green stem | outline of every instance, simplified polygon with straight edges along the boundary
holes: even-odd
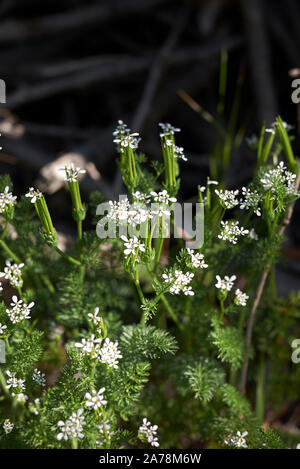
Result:
[[[70,262],[76,265],[81,266],[81,262],[65,253],[62,251],[56,246],[54,246],[54,248],[59,254]]]
[[[0,239],[0,245],[6,252],[10,257],[12,259],[17,263],[21,263],[20,259],[13,253],[7,245],[4,240]]]
[[[4,229],[3,231],[0,239],[3,240],[5,237],[8,226],[8,221],[6,218],[5,223]]]
[[[6,386],[6,381],[4,376],[0,368],[0,383],[4,392],[4,394],[8,396],[9,394],[9,392]]]
[[[263,422],[264,417],[265,389],[265,374],[266,364],[264,359],[263,358],[260,362],[260,363],[257,376],[256,395],[256,407],[255,409],[256,413],[256,417],[260,420],[258,421]]]

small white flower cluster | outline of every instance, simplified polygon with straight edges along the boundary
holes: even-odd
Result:
[[[141,203],[147,204],[150,201],[151,197],[149,194],[142,193],[139,191],[137,191],[133,193],[133,199],[138,202]]]
[[[33,373],[32,377],[33,381],[37,382],[39,385],[43,387],[46,386],[46,375],[36,368],[35,368],[33,372]]]
[[[98,358],[100,349],[100,345],[102,341],[102,339],[100,338],[96,338],[94,334],[92,334],[88,339],[84,338],[82,339],[80,343],[75,343],[76,347],[81,349],[81,354],[82,356],[86,355],[92,357],[90,358],[94,359]]]
[[[239,432],[238,430],[236,436],[231,437],[229,440],[225,440],[224,443],[229,446],[234,446],[240,448],[247,448],[247,445],[245,437],[248,435],[248,432],[246,431],[241,434],[240,430]]]
[[[132,236],[134,237],[129,239],[126,236],[122,235],[121,238],[124,242],[125,247],[124,251],[124,255],[127,257],[131,255],[135,256],[134,257],[134,262],[139,262],[139,258],[138,256],[139,252],[145,252],[145,244],[141,243],[136,236]]]
[[[100,434],[104,436],[104,440],[98,441],[97,440],[97,444],[102,445],[105,443],[107,443],[107,440],[111,440],[111,438],[114,433],[113,429],[112,431],[111,428],[110,422],[109,420],[105,420],[103,423],[98,426],[98,427]]]
[[[107,337],[101,347],[102,339],[100,338],[96,338],[93,333],[90,338],[87,339],[83,338],[80,343],[75,343],[75,347],[81,349],[81,355],[85,355],[89,356],[93,359],[99,359],[100,362],[105,364],[109,367],[118,368],[119,359],[123,357],[118,349],[118,342],[113,342]]]
[[[74,163],[70,163],[69,165],[59,169],[58,171],[61,172],[63,172],[65,177],[64,180],[64,181],[69,182],[77,182],[80,174],[85,174],[86,172],[86,170],[79,168],[81,167],[76,167],[75,168]]]
[[[4,333],[5,329],[7,329],[7,326],[6,325],[2,325],[2,323],[0,323],[0,335],[1,337]]]
[[[26,394],[22,393],[18,393],[16,397],[17,397],[17,402],[21,403],[25,403],[28,399],[28,396]],[[14,393],[11,394],[14,395]]]
[[[130,128],[128,128],[126,124],[123,123],[123,121],[119,120],[118,125],[116,129],[113,133],[114,138],[113,142],[117,144],[117,147],[120,152],[124,152],[125,148],[129,147],[133,150],[137,150],[140,140],[139,133],[131,133],[130,135]]]
[[[171,201],[171,203],[175,203],[177,200],[176,198],[172,197],[171,198],[166,190],[163,190],[163,191],[156,193],[158,192],[152,192],[150,193],[153,198],[154,201],[165,205],[169,205]]]
[[[220,289],[223,293],[231,291],[232,288],[235,280],[236,280],[236,276],[234,275],[230,277],[229,276],[225,276],[224,279],[220,279],[222,278],[218,275],[216,275],[216,277],[217,283],[215,284],[216,288]]]
[[[15,205],[17,197],[15,196],[10,192],[9,193],[9,188],[7,185],[4,190],[4,192],[0,193],[0,214],[5,213],[7,210]]]
[[[107,218],[113,220],[117,222],[125,220],[129,219],[128,218],[130,203],[127,197],[125,197],[125,198],[118,202],[114,201],[109,201],[110,209],[107,215]]]
[[[34,305],[34,301],[29,304],[24,303],[23,300],[18,300],[17,296],[13,296],[11,305],[13,309],[6,309],[6,312],[9,318],[13,324],[15,324],[27,319],[30,319],[31,309]]]
[[[265,190],[271,190],[274,195],[281,187],[285,188],[287,194],[299,195],[295,190],[295,184],[296,174],[292,173],[293,172],[288,171],[283,162],[281,161],[275,169],[267,171],[264,175],[260,180]]]
[[[118,349],[118,342],[112,342],[109,338],[105,338],[104,344],[100,350],[99,355],[99,361],[105,364],[109,367],[113,367],[115,369],[119,368],[118,367],[119,359],[123,357]]]
[[[275,135],[275,129],[278,124],[276,123],[278,122],[272,122],[270,128],[266,128],[265,131],[266,133],[270,133]],[[295,126],[291,125],[284,121],[282,121],[283,126],[287,131],[287,132],[291,131],[294,127]]]
[[[247,302],[247,301],[249,298],[249,296],[245,293],[243,292],[239,289],[238,288],[235,292],[236,297],[235,298],[235,303],[239,306],[246,306]]]
[[[104,391],[105,393],[105,389],[103,386],[98,392],[94,390],[93,389],[91,393],[87,392],[85,395],[86,400],[87,399],[85,404],[86,406],[95,410],[101,409],[104,406],[106,406],[107,402],[103,397]]]
[[[29,192],[25,194],[25,197],[27,197],[31,199],[30,201],[32,204],[36,203],[37,199],[42,198],[43,195],[42,192],[37,189],[34,189],[32,186],[30,189],[29,187]]]
[[[192,280],[194,276],[194,274],[190,272],[186,272],[185,274],[180,270],[175,270],[174,275],[170,273],[168,274],[163,274],[162,276],[165,282],[168,283],[172,283],[171,287],[170,288],[170,292],[173,294],[178,294],[182,292],[187,296],[192,296],[195,294],[194,293],[191,286],[188,286],[189,284]]]
[[[158,124],[161,129],[162,129],[162,133],[160,133],[160,137],[166,137],[172,135],[174,135],[174,133],[181,132],[181,129],[173,126],[169,123],[160,123]]]
[[[94,309],[94,313],[88,313],[88,320],[93,323],[93,324],[97,326],[100,322],[101,324],[101,317],[98,316],[99,311],[99,307],[97,307]]]
[[[82,408],[77,411],[78,412],[73,412],[70,418],[65,422],[60,420],[57,424],[61,432],[57,434],[57,438],[59,441],[63,439],[67,441],[69,437],[74,438],[80,438],[80,439],[84,438],[83,427],[86,423],[85,422],[85,418],[82,414],[84,413]]]
[[[157,434],[158,427],[159,426],[155,425],[152,426],[150,421],[149,421],[145,418],[143,418],[143,423],[139,428],[139,432],[144,435],[146,436],[148,443],[155,447],[159,447],[158,437],[156,436]]]
[[[14,263],[13,265],[10,260],[6,260],[6,267],[5,267],[3,272],[0,272],[0,278],[4,278],[8,280],[9,280],[10,284],[15,287],[22,287],[23,283],[21,270],[24,266],[24,264],[23,263],[19,264]]]
[[[240,208],[250,210],[248,209],[253,208],[253,212],[258,216],[261,216],[261,209],[259,205],[262,200],[262,196],[255,190],[251,191],[251,190],[245,187],[242,188],[242,193],[244,197],[244,199],[240,199]]]
[[[187,251],[190,256],[191,260],[191,262],[194,268],[199,268],[203,269],[208,267],[208,263],[207,265],[204,260],[204,255],[198,252],[195,254],[193,249],[187,248]]]
[[[166,190],[159,192],[152,192],[149,194],[144,194],[138,191],[133,194],[133,197],[135,201],[133,205],[131,205],[127,197],[124,198],[118,202],[114,201],[109,201],[110,208],[108,213],[107,218],[117,222],[127,221],[131,225],[135,226],[145,222],[147,219],[152,219],[154,215],[162,216],[163,215],[169,216],[170,213],[167,207],[178,200],[174,197],[171,197]],[[147,207],[147,204],[151,202],[152,198],[154,207]]]
[[[188,160],[184,154],[184,150],[183,147],[178,147],[180,146],[175,145],[174,141],[170,139],[167,139],[164,144],[167,147],[171,149],[173,154],[174,158],[179,160],[180,159],[184,161],[188,161]],[[162,137],[162,134],[161,135]]]
[[[227,209],[230,209],[234,207],[239,204],[239,202],[236,196],[239,194],[239,190],[234,190],[236,191],[230,190],[221,190],[223,189],[217,190],[216,188],[215,192],[218,196],[220,198],[220,202],[223,207]]]
[[[15,372],[11,372],[8,370],[7,369],[6,374],[8,377],[6,384],[7,389],[13,389],[19,391],[24,391],[25,389],[25,380],[16,378],[16,374]],[[14,395],[15,395],[15,393],[11,394]]]
[[[248,235],[250,239],[257,241],[259,239],[257,234],[253,228],[249,231],[249,235]]]
[[[5,434],[10,434],[14,427],[14,424],[8,419],[6,419],[3,424],[3,427]]]
[[[218,238],[224,240],[224,241],[228,240],[230,243],[235,244],[237,243],[238,236],[244,236],[248,234],[249,230],[244,229],[243,227],[239,227],[239,222],[237,221],[221,221],[222,230],[218,236]]]

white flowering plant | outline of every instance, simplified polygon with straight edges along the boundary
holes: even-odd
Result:
[[[172,209],[177,200],[180,183],[180,164],[188,164],[184,151],[174,140],[179,129],[169,124],[160,124],[163,163],[148,163],[145,155],[138,152],[140,137],[120,121],[113,137],[119,153],[119,166],[128,195],[117,201],[109,201],[105,219],[124,227],[129,225],[137,228],[136,235],[122,234],[112,239],[99,237],[98,232],[86,219],[86,213],[96,216],[96,207],[104,200],[100,193],[93,193],[89,202],[82,202],[79,182],[85,171],[73,165],[62,168],[71,197],[72,213],[79,237],[62,250],[59,246],[59,238],[44,195],[33,187],[19,200],[14,196],[9,176],[0,177],[0,210],[2,231],[0,237],[1,269],[0,338],[6,343],[6,363],[0,365],[0,448],[190,448],[284,448],[290,445],[289,436],[271,427],[285,400],[297,397],[300,381],[299,368],[292,366],[290,345],[292,334],[299,334],[300,296],[297,292],[286,298],[277,297],[274,268],[279,259],[285,229],[291,219],[294,203],[299,197],[299,164],[293,153],[289,136],[282,120],[278,118],[269,137],[262,131],[257,146],[257,165],[248,187],[228,188],[221,177],[195,189],[195,201],[204,206],[204,241],[200,247],[187,247],[188,234],[184,233],[180,239],[172,238],[176,225]],[[277,151],[272,153],[272,144],[277,135]],[[141,225],[146,226],[145,232],[138,231]]]

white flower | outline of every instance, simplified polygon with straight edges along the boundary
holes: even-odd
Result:
[[[12,286],[17,287],[22,287],[23,283],[21,270],[24,266],[24,264],[23,263],[17,264],[16,263],[12,264],[10,260],[6,260],[6,267],[5,267],[3,272],[0,272],[0,278],[3,278],[8,279]]]
[[[249,231],[249,235],[248,235],[250,239],[254,240],[258,240],[259,239],[257,234],[253,228]]]
[[[16,397],[17,397],[17,401],[21,403],[25,403],[28,399],[28,396],[26,394],[22,393],[18,393]]]
[[[235,292],[236,297],[235,299],[235,303],[240,306],[246,306],[247,302],[247,301],[249,298],[249,296],[245,293],[244,293],[239,289],[238,288]]]
[[[37,382],[40,386],[44,387],[46,384],[46,375],[36,368],[35,368],[33,372],[33,376],[32,377],[33,381]]]
[[[84,409],[80,409],[76,412],[72,413],[71,417],[65,422],[60,420],[57,424],[61,432],[57,434],[57,438],[59,441],[63,439],[68,441],[69,437],[74,438],[80,438],[80,439],[84,438],[83,430],[83,426],[86,424],[84,416],[82,414]]]
[[[162,276],[165,282],[167,283],[171,283],[174,279],[172,274],[171,273],[167,274],[163,273],[165,274],[162,274]]]
[[[7,369],[6,374],[8,377],[6,384],[7,389],[14,388],[14,389],[17,388],[24,392],[25,389],[25,384],[24,386],[25,380],[16,378],[16,374],[15,372],[11,372],[8,370]]]
[[[194,291],[193,291],[191,286],[184,286],[182,290],[184,294],[184,295],[189,296],[194,296]]]
[[[159,217],[165,216],[169,217],[170,215],[170,211],[165,208],[163,207],[165,206],[159,206],[154,210],[152,212],[153,215],[157,215]]]
[[[104,344],[101,348],[99,354],[99,359],[101,363],[105,363],[108,367],[112,367],[116,369],[118,368],[118,360],[123,357],[118,349],[118,342],[112,342],[109,338],[105,338]]]
[[[8,419],[6,419],[3,424],[3,428],[6,434],[8,434],[13,430],[14,426],[14,424]]]
[[[31,309],[34,305],[34,301],[29,304],[23,303],[23,300],[18,300],[17,296],[13,296],[11,305],[13,309],[6,309],[6,312],[11,322],[15,324],[27,319],[30,319]]]
[[[4,330],[8,328],[7,327],[6,325],[2,325],[0,322],[0,336],[4,334]]]
[[[207,183],[207,185],[217,185],[220,183],[218,181],[212,180],[208,180]]]
[[[75,347],[81,349],[81,355],[88,355],[92,357],[90,358],[97,358],[99,353],[100,345],[98,345],[102,342],[101,338],[96,339],[94,334],[92,334],[90,338],[87,339],[83,338],[80,343],[75,343]]]
[[[102,445],[108,441],[109,440],[111,440],[111,438],[115,431],[111,430],[111,426],[109,420],[105,420],[103,423],[98,426],[98,427],[100,434],[104,436],[104,439],[100,441],[97,441],[97,444]]]
[[[148,194],[142,193],[139,191],[135,191],[137,192],[133,193],[133,197],[136,201],[144,203],[148,203],[150,199],[151,196]]]
[[[235,446],[239,448],[247,448],[247,446],[245,438],[248,434],[248,432],[246,431],[241,434],[240,430],[239,432],[238,430],[236,436],[231,437],[229,440],[225,440],[224,443],[229,446]]]
[[[117,137],[120,133],[122,135],[130,132],[130,128],[128,128],[128,127],[122,120],[118,120],[118,125],[114,132],[113,131],[113,136]]]
[[[59,441],[63,439],[67,441],[71,433],[69,426],[67,423],[68,422],[59,421],[57,424],[60,430],[60,433],[57,434],[57,440],[59,440]]]
[[[260,180],[265,190],[270,190],[275,196],[277,192],[281,194],[283,188],[286,192],[286,194],[299,195],[295,190],[295,186],[296,174],[292,173],[285,167],[283,162],[281,161],[275,169],[267,171],[264,175]]]
[[[25,197],[29,197],[31,199],[31,203],[36,203],[37,199],[42,198],[43,195],[42,192],[37,189],[34,189],[32,186],[30,189],[29,187],[29,192],[25,194]]]
[[[238,227],[239,223],[238,221],[221,221],[222,229],[221,233],[218,236],[218,238],[224,240],[228,240],[230,243],[235,244],[237,243],[237,237],[240,236],[244,236],[250,232],[242,227]]]
[[[12,195],[11,191],[10,193],[9,191],[9,187],[7,185],[4,190],[4,192],[0,193],[0,214],[5,213],[7,210],[15,205],[17,197]]]
[[[59,169],[58,171],[61,172],[63,172],[65,176],[64,181],[70,182],[74,182],[78,181],[79,174],[85,174],[86,172],[86,170],[79,168],[81,167],[76,167],[75,168],[74,163],[70,163],[69,165]]]
[[[187,252],[189,253],[193,267],[198,268],[200,267],[201,269],[206,268],[208,267],[208,263],[207,265],[204,260],[204,255],[200,253],[194,253],[194,250],[187,248]]]
[[[131,148],[129,149],[135,150],[137,149],[140,141],[141,140],[138,133],[137,132],[129,134],[121,133],[112,141],[118,145],[118,149],[121,153],[125,151],[126,148]]]
[[[97,307],[94,309],[94,313],[88,313],[88,320],[92,322],[94,325],[98,325],[101,321],[101,317],[98,316],[99,311],[99,307]]]
[[[298,443],[296,447],[296,449],[300,449],[300,443]]]
[[[106,406],[107,402],[103,397],[103,393],[105,392],[105,388],[103,387],[97,392],[93,389],[91,393],[87,393],[86,392],[85,397],[87,400],[85,404],[87,407],[91,407],[95,410],[101,409],[102,406]]]
[[[117,222],[125,220],[127,220],[128,216],[128,212],[130,207],[130,203],[127,197],[118,202],[114,201],[109,201],[110,209],[107,215],[107,218],[113,220]]]
[[[246,141],[250,148],[251,147],[255,149],[258,143],[258,137],[254,134],[253,133],[250,137],[246,138]]]
[[[156,435],[157,435],[158,426],[154,425],[152,426],[150,421],[149,421],[145,418],[143,418],[143,424],[139,427],[139,431],[141,434],[146,436],[147,440],[151,445],[151,446],[158,447],[159,445],[158,439]]]
[[[274,135],[275,135],[275,130],[272,128],[266,128],[265,131],[266,133],[270,133]]]
[[[239,194],[239,190],[234,190],[236,191],[230,190],[224,190],[226,191],[220,190],[215,190],[215,192],[218,196],[220,198],[220,202],[223,207],[227,209],[230,209],[236,206],[239,202],[237,198],[235,197]]]
[[[169,123],[159,123],[158,125],[160,126],[163,132],[161,134],[160,132],[160,137],[167,137],[171,135],[174,135],[175,132],[179,132],[182,130],[179,128],[177,128],[173,126]]]
[[[71,416],[68,421],[69,423],[69,427],[71,432],[71,436],[74,438],[81,438],[81,440],[84,436],[83,431],[83,425],[85,425],[85,417],[82,415],[84,411],[81,407],[77,412],[73,412]]]
[[[262,197],[256,190],[252,191],[249,189],[245,187],[242,188],[242,193],[244,197],[244,200],[240,198],[240,208],[249,210],[249,208],[253,208],[254,213],[258,216],[261,216],[261,209],[258,204],[262,201]]]
[[[170,197],[167,191],[165,190],[162,191],[158,193],[154,192],[151,192],[151,194],[155,202],[161,203],[167,205],[169,205],[170,202],[173,203],[177,201],[178,200],[174,197]]]
[[[215,285],[216,287],[224,292],[228,292],[232,289],[235,279],[236,281],[236,276],[234,275],[230,277],[229,276],[225,276],[224,279],[220,279],[222,278],[218,275],[216,275],[216,278],[217,282]]]
[[[194,276],[194,274],[189,272],[183,273],[182,271],[176,270],[174,273],[174,275],[170,273],[168,274],[163,274],[162,276],[164,280],[165,283],[171,283],[170,289],[170,293],[174,294],[178,294],[182,292],[186,295],[194,296],[194,292],[192,291],[192,287],[188,287],[188,285],[192,280]]]
[[[129,239],[126,236],[122,235],[121,238],[124,242],[124,244],[126,248],[124,250],[124,254],[126,257],[132,254],[136,257],[140,251],[145,253],[145,244],[141,243],[136,236],[132,236],[134,237]],[[138,258],[135,260],[138,261]]]

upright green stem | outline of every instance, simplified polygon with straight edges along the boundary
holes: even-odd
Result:
[[[21,263],[20,259],[13,253],[7,245],[4,240],[0,239],[0,246],[4,249],[11,259],[13,259],[17,264]]]
[[[0,383],[4,392],[4,394],[8,396],[9,394],[9,392],[6,386],[6,381],[4,376],[0,368]]]
[[[259,366],[257,377],[256,392],[256,408],[255,406],[256,416],[260,422],[263,422],[264,417],[265,395],[265,374],[266,364],[264,359],[261,359]]]
[[[8,225],[8,221],[6,218],[5,223],[4,229],[3,231],[0,239],[3,240],[5,237],[7,231]]]

